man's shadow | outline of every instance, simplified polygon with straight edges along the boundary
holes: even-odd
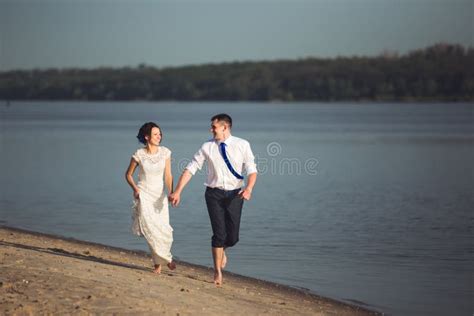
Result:
[[[45,248],[34,246],[15,243],[4,241],[0,241],[0,245],[30,250],[48,254],[72,258],[116,266],[131,269],[143,271],[150,273],[153,269],[141,266],[108,260],[103,258],[90,255],[86,255],[75,252],[70,252],[60,248]],[[191,274],[190,273],[186,273],[182,276],[192,279],[200,281],[207,283],[214,283],[206,279],[201,278],[200,276]],[[212,269],[209,267],[200,267],[196,265],[191,264],[176,260],[175,261],[179,264],[177,265],[186,266],[192,268],[201,268],[207,271]],[[164,274],[171,277],[176,276],[176,274],[170,273]],[[137,253],[138,256],[143,254]]]

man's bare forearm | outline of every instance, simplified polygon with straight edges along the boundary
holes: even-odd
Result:
[[[246,188],[246,189],[250,189],[248,190],[252,191],[254,186],[256,182],[257,177],[257,173],[251,173],[253,174],[249,174],[248,177]]]
[[[192,176],[191,172],[186,169],[183,172],[179,179],[178,183],[174,192],[178,194],[181,194],[182,191],[187,184],[189,182],[193,175]]]

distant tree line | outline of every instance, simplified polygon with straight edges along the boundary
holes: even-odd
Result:
[[[0,72],[0,99],[7,100],[175,100],[184,101],[209,100],[308,101],[370,100],[377,101],[474,101],[474,51],[472,47],[466,48],[460,45],[437,44],[432,46],[402,55],[387,52],[375,57],[308,58],[297,60],[264,61],[260,62],[237,62],[168,68],[159,69],[142,64],[137,67],[84,69],[60,69],[24,70]]]

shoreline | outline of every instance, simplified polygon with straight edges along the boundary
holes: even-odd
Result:
[[[216,288],[212,281],[212,268],[177,260],[178,269],[170,272],[165,266],[161,275],[153,275],[150,256],[145,251],[125,249],[71,238],[0,225],[0,268],[0,297],[4,297],[0,302],[0,313],[6,314],[27,313],[141,313],[160,312],[176,314],[198,314],[203,313],[212,315],[241,313],[264,314],[283,314],[294,313],[312,315],[381,315],[382,313],[361,304],[351,303],[321,296],[307,290],[224,271],[224,284],[222,288]],[[131,296],[123,292],[123,287],[135,289]],[[139,292],[145,296],[135,295]],[[66,284],[66,288],[59,289]]]

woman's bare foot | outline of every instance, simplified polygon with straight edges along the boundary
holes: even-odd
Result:
[[[222,272],[220,271],[216,271],[214,274],[214,283],[216,286],[217,287],[221,287],[223,282]]]
[[[170,262],[167,264],[167,265],[170,270],[174,270],[176,269],[176,265],[174,261]]]
[[[223,253],[221,267],[223,269],[224,269],[227,263],[227,258],[224,250]]]
[[[153,273],[157,274],[161,274],[161,265],[159,264],[155,264],[154,267]]]

